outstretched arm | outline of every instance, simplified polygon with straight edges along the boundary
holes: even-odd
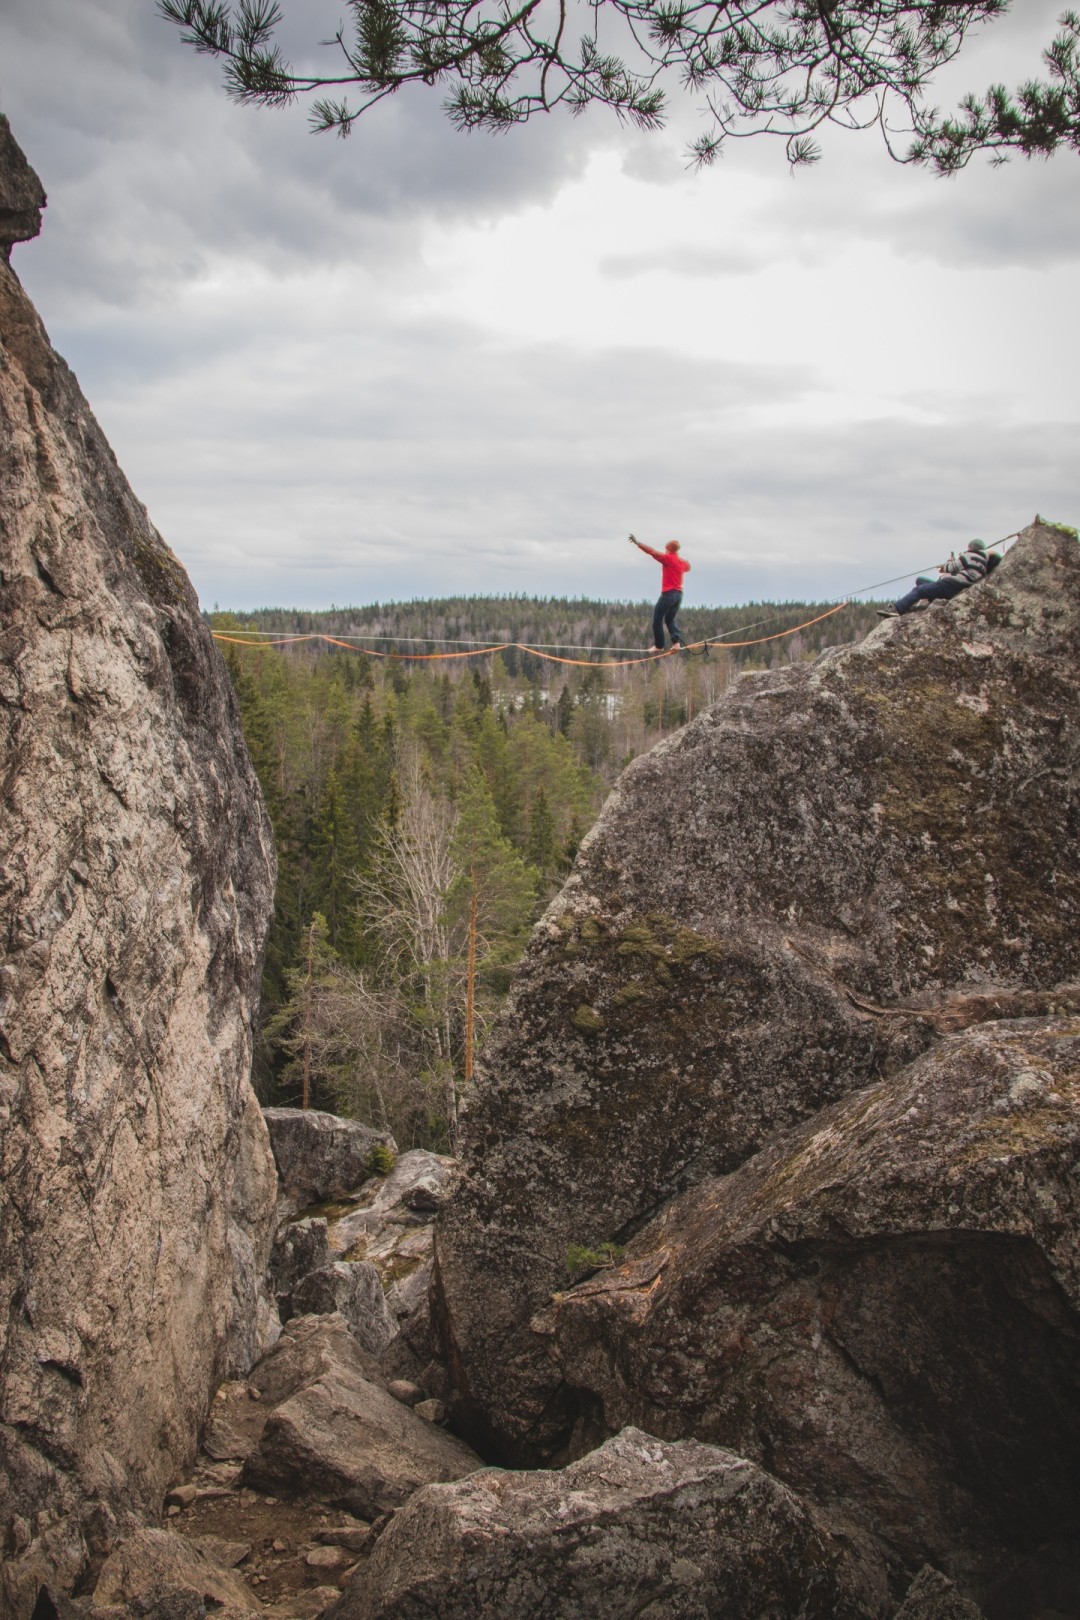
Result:
[[[634,544],[637,548],[655,560],[663,562],[664,559],[662,555],[638,540],[632,533],[629,537],[630,543]]]

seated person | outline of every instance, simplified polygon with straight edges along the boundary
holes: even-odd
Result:
[[[941,599],[949,599],[986,577],[989,570],[989,561],[986,542],[975,538],[959,556],[952,555],[939,569],[939,577],[935,580],[919,579],[911,590],[891,607],[878,610],[879,616],[888,617],[906,614],[918,604]]]

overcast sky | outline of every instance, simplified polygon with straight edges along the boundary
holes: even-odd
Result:
[[[599,109],[576,121],[557,115],[501,137],[457,135],[423,91],[384,105],[347,142],[307,133],[305,112],[238,109],[224,98],[216,65],[183,47],[149,0],[1,0],[0,105],[50,195],[41,239],[15,249],[12,262],[81,383],[140,499],[187,567],[205,607],[325,606],[461,592],[651,596],[659,570],[625,544],[628,530],[657,545],[676,535],[693,564],[687,602],[835,596],[929,563],[975,534],[995,539],[1042,515],[1080,519],[1080,159],[973,167],[948,183],[891,163],[873,134],[835,136],[818,168],[790,175],[778,144],[740,142],[709,172],[686,171],[685,141],[699,126],[683,111],[662,136],[626,132]],[[1034,74],[1064,0],[1017,0],[1015,15],[986,29],[939,85],[935,101]],[[338,12],[327,0],[303,0],[314,34],[330,32]]]

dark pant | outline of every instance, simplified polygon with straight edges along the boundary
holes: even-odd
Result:
[[[919,601],[929,601],[941,599],[950,599],[963,591],[969,582],[959,580],[954,576],[945,575],[936,580],[917,584],[904,596],[895,602],[896,611],[903,616]]]
[[[663,591],[656,604],[653,617],[653,631],[655,647],[659,650],[665,649],[664,629],[666,625],[672,644],[683,645],[683,638],[676,621],[676,615],[681,605],[683,593],[679,590]]]

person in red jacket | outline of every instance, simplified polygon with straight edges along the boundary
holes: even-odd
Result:
[[[654,646],[659,650],[665,650],[664,628],[668,630],[672,644],[681,647],[685,645],[676,617],[682,601],[682,579],[692,565],[679,556],[680,544],[675,540],[667,541],[664,553],[660,553],[643,544],[631,534],[628,539],[640,550],[662,564],[661,593],[654,610],[653,621]]]

